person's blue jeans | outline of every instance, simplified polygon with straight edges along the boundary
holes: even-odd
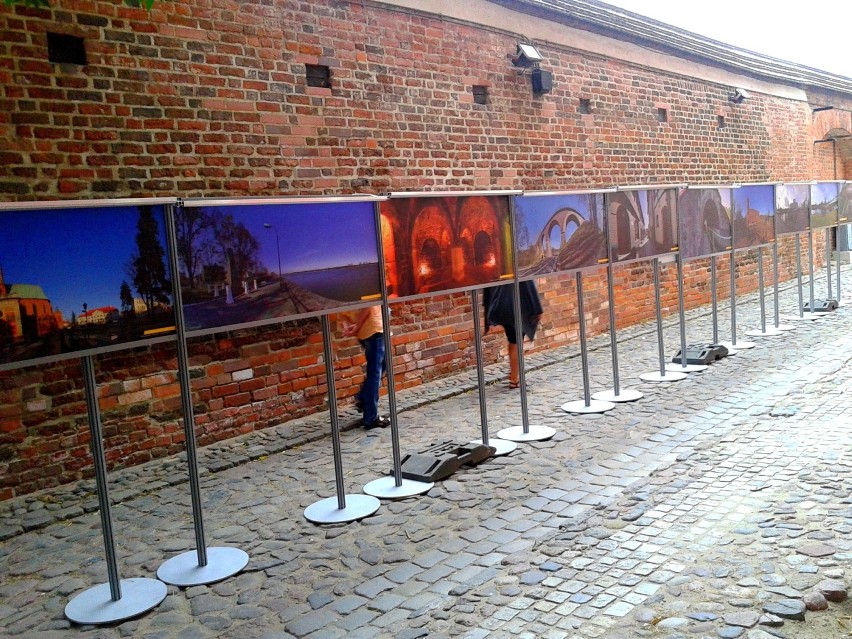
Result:
[[[378,403],[382,374],[386,371],[384,337],[382,333],[377,333],[366,339],[359,342],[364,350],[366,359],[365,372],[365,377],[357,397],[363,407],[363,423],[372,425],[378,418]]]

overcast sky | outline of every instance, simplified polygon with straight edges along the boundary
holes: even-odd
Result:
[[[789,0],[715,0],[711,2],[700,2],[688,0],[603,0],[609,4],[739,47],[789,61],[852,78],[852,0],[815,0],[805,3],[794,3]]]

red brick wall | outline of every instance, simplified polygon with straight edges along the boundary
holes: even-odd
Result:
[[[293,0],[161,2],[150,15],[110,2],[54,0],[55,11],[0,7],[0,199],[15,200],[141,196],[290,195],[489,188],[550,189],[675,182],[714,183],[814,178],[812,115],[807,104],[758,93],[740,106],[727,103],[729,88],[542,43],[547,68],[554,72],[554,92],[538,98],[507,59],[518,39],[508,34],[360,2],[297,2]],[[325,393],[321,343],[316,320],[192,340],[190,348],[199,439],[203,445],[321,409]],[[67,482],[90,473],[85,410],[77,361],[0,374],[0,499]],[[182,450],[174,348],[160,346],[99,357],[97,363],[109,461],[112,467],[134,464]],[[473,365],[473,339],[468,295],[454,295],[393,306],[398,388],[411,387]],[[545,350],[577,340],[573,275],[541,282],[547,312],[536,348]],[[647,263],[616,268],[617,319],[622,327],[653,317],[651,274]],[[47,63],[46,31],[84,35],[90,64],[82,68]],[[335,340],[340,397],[349,398],[360,381],[361,352],[352,339]],[[585,278],[587,319],[592,336],[606,330],[606,284],[601,273]],[[709,301],[706,260],[686,267],[689,307]],[[332,70],[332,89],[306,87],[304,64],[327,64]],[[755,289],[754,251],[738,256],[739,291]],[[673,267],[663,272],[665,308],[676,310]],[[488,361],[496,360],[503,340],[495,335],[486,339]],[[488,105],[473,104],[472,85],[488,86]],[[726,295],[728,266],[720,260],[719,295]],[[592,114],[579,113],[579,98],[590,99]],[[785,242],[783,264],[791,265],[789,242]],[[659,108],[667,108],[668,122],[657,121]]]

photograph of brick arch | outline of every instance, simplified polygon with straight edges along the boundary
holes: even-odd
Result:
[[[677,191],[674,187],[673,188],[649,189],[626,190],[606,194],[605,198],[609,241],[610,259],[614,262],[623,262],[658,256],[677,251]]]
[[[515,234],[519,277],[530,277],[593,267],[608,263],[603,198],[603,193],[582,193],[538,195],[527,195],[516,197],[514,210]]]
[[[136,346],[174,332],[175,325],[165,229],[164,207],[159,205],[119,205],[20,209],[0,211],[0,369]]]
[[[838,201],[839,216],[838,223],[841,224],[852,223],[852,182],[847,181],[841,185]]]
[[[472,195],[468,196],[437,196],[392,198],[381,203],[381,231],[389,298],[401,298],[488,285],[513,276],[511,255],[508,195]]]
[[[729,251],[732,247],[731,188],[708,187],[681,189],[678,200],[679,235],[679,253],[685,259],[689,259],[714,255]]]
[[[733,189],[732,213],[734,236],[734,246],[736,250],[760,246],[773,242],[775,238],[775,194],[773,185],[747,185]]]
[[[811,185],[810,210],[810,223],[812,229],[832,227],[838,225],[838,206],[839,188],[840,184],[837,182],[821,182]]]
[[[805,183],[801,184],[778,184],[775,188],[775,203],[776,207],[775,220],[775,230],[777,236],[805,232],[809,229],[810,221],[810,184]]]
[[[285,202],[271,203],[258,200],[237,203],[200,200],[188,203],[177,211],[176,226],[181,290],[187,331],[196,334],[317,315],[363,305],[380,297],[381,288],[374,201],[310,202]]]

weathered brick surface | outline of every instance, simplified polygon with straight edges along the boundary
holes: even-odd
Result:
[[[632,183],[709,183],[840,178],[852,174],[851,162],[829,144],[812,145],[843,118],[829,111],[812,116],[809,104],[758,93],[741,106],[727,102],[728,87],[543,43],[555,90],[539,98],[506,59],[518,40],[514,35],[363,2],[250,1],[237,3],[159,2],[150,15],[112,2],[54,0],[54,11],[0,7],[0,199],[11,200],[144,196],[291,195],[490,188],[573,189]],[[303,322],[196,339],[190,345],[198,440],[205,444],[320,409],[326,392],[318,321]],[[77,361],[0,374],[0,499],[67,482],[90,472],[85,406]],[[110,465],[134,464],[183,449],[174,347],[162,345],[98,357],[97,369]],[[473,364],[473,335],[468,295],[452,295],[393,305],[398,387],[410,387]],[[539,282],[547,311],[535,349],[546,349],[578,338],[573,276]],[[618,323],[627,325],[653,317],[651,273],[647,262],[615,268]],[[337,392],[345,401],[359,387],[362,356],[354,340],[336,337]],[[90,64],[82,68],[47,62],[46,31],[83,35]],[[584,279],[588,328],[593,335],[607,330],[606,282],[599,272]],[[709,301],[708,262],[700,259],[686,267],[686,303],[690,307]],[[738,287],[744,291],[756,288],[755,250],[737,256]],[[325,64],[332,69],[332,89],[306,87],[305,64]],[[675,268],[662,269],[666,313],[676,311]],[[792,243],[782,242],[783,278],[792,276]],[[727,295],[729,263],[719,260],[719,295]],[[486,337],[487,360],[499,358],[501,336]],[[488,105],[473,103],[472,85],[488,86]],[[590,100],[591,114],[580,114],[579,98]],[[668,122],[657,121],[657,108],[668,109]],[[815,103],[842,100],[836,96],[819,96]]]

